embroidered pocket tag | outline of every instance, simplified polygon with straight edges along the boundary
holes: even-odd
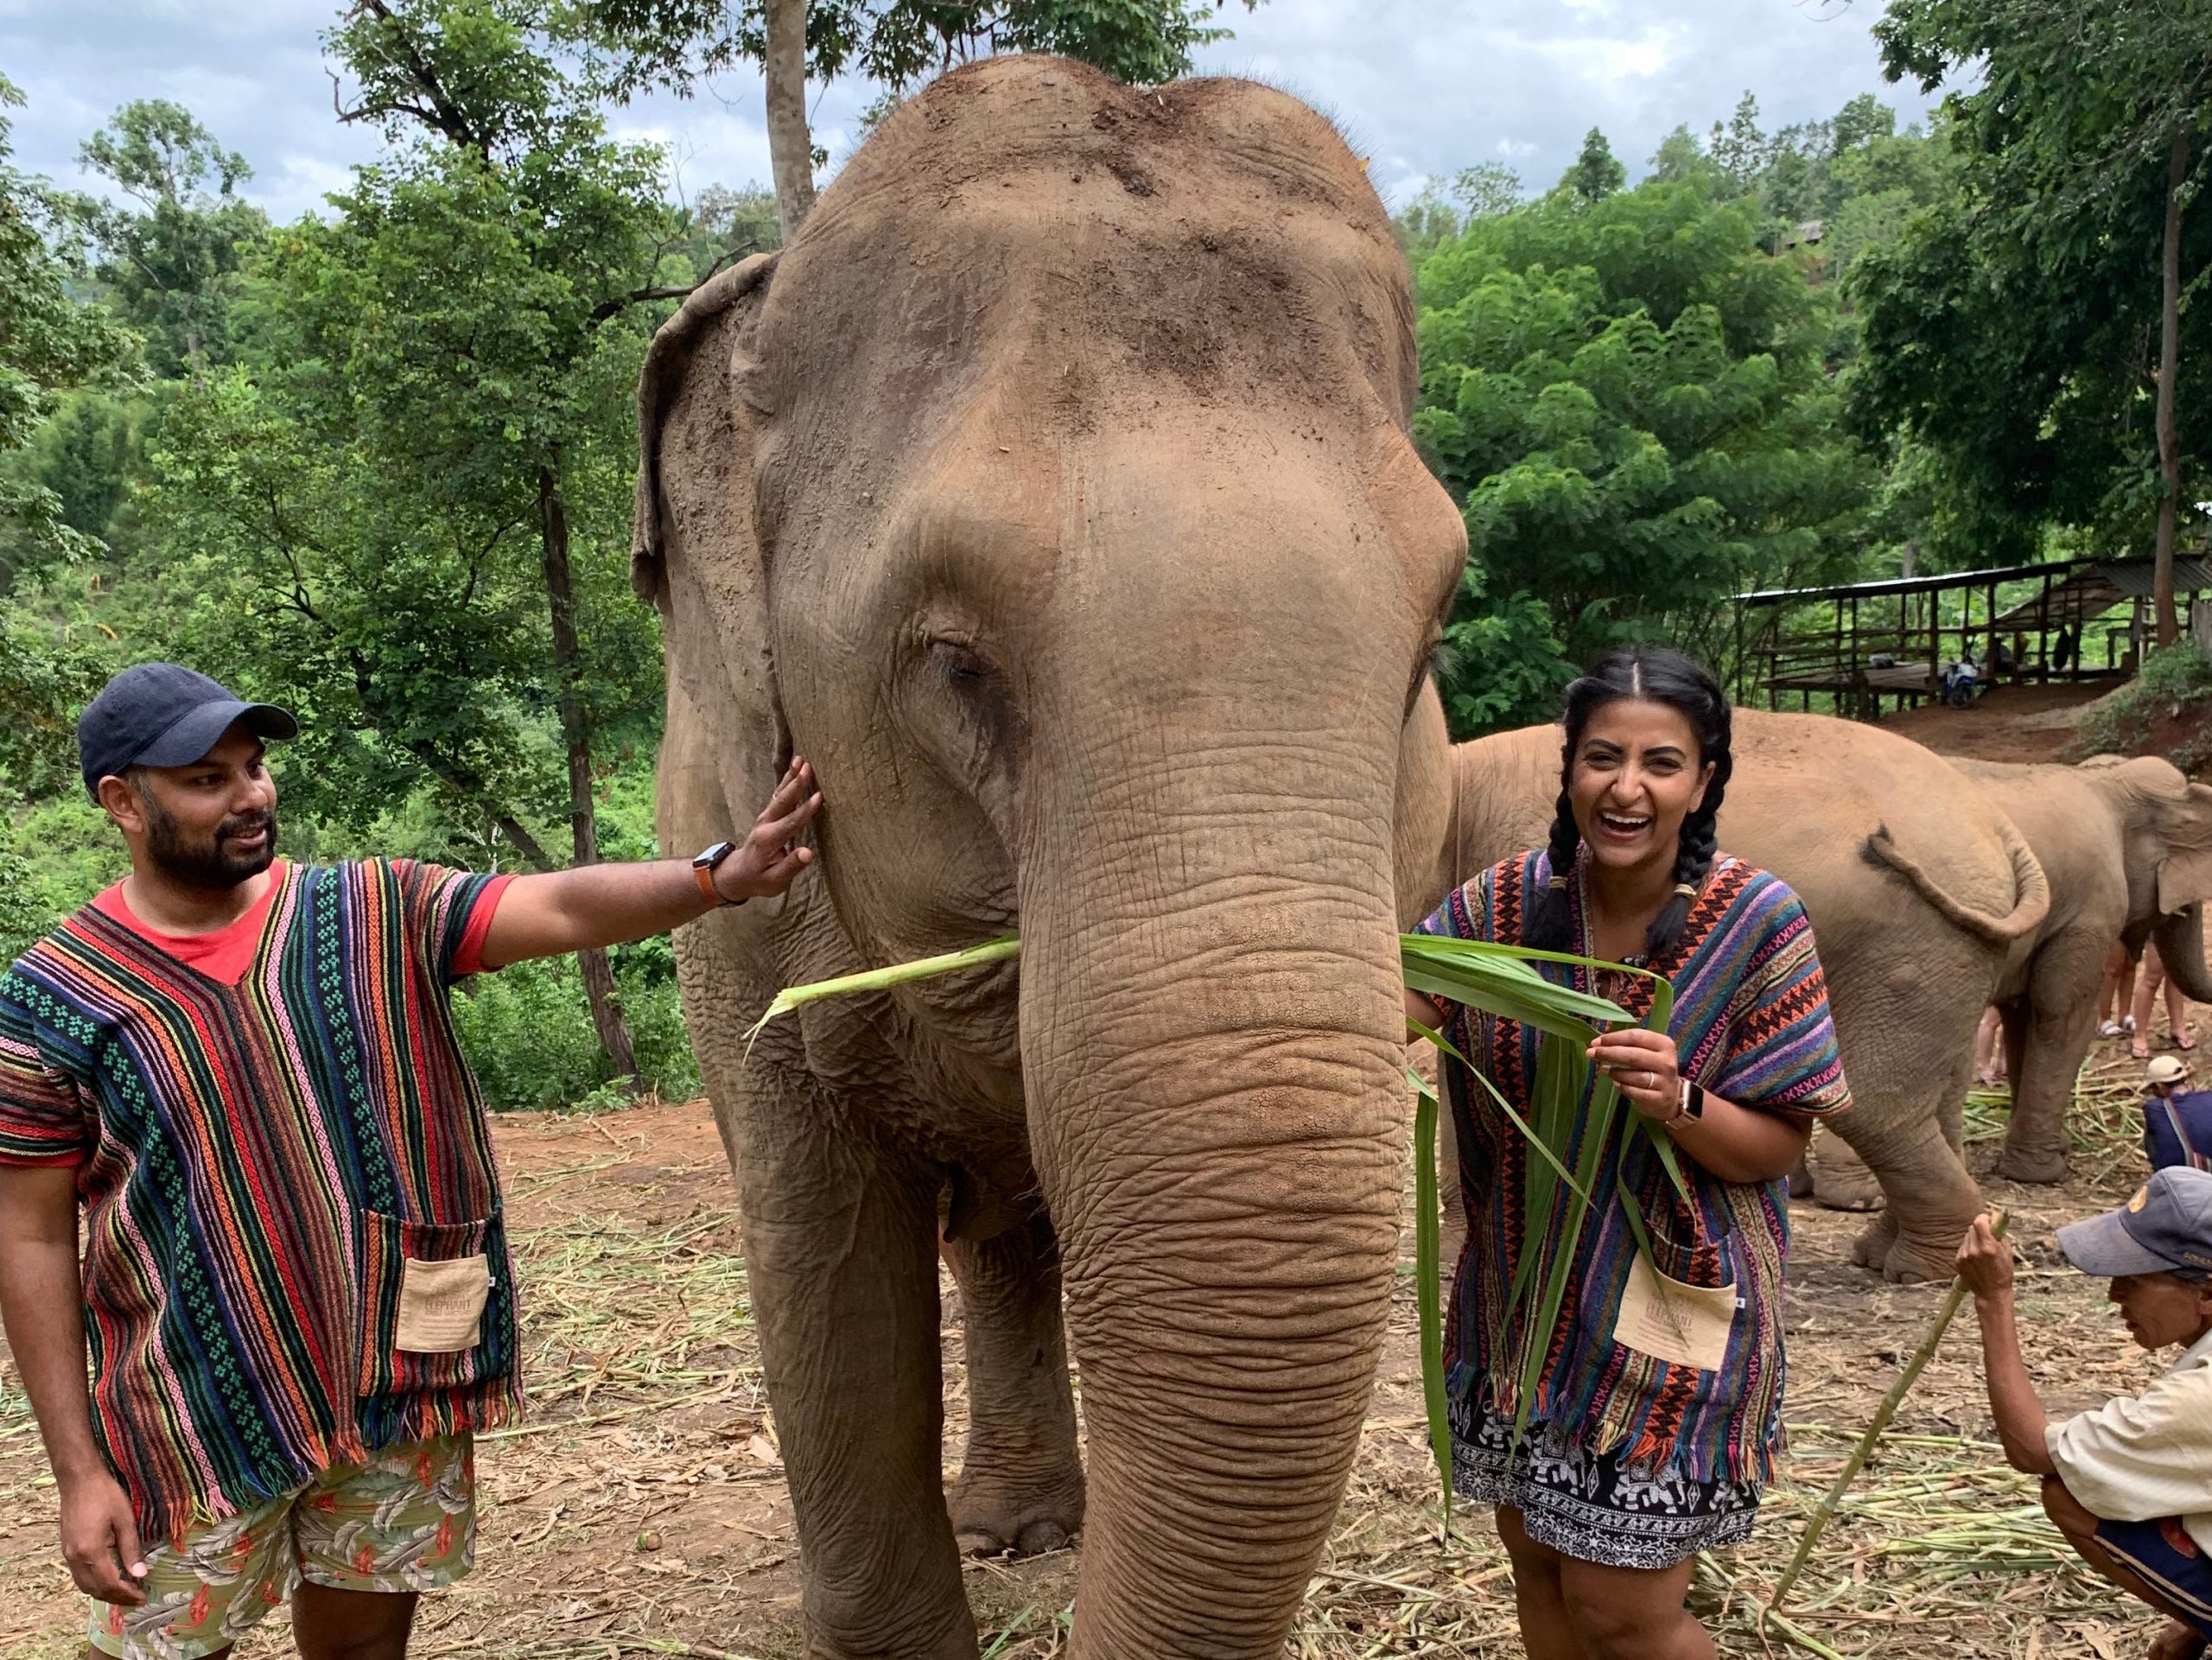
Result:
[[[1633,1257],[1613,1333],[1615,1342],[1669,1364],[1716,1371],[1724,1362],[1737,1307],[1737,1292],[1734,1287],[1708,1288],[1694,1287],[1657,1274],[1639,1253]]]
[[[488,1257],[483,1254],[447,1261],[404,1260],[395,1349],[400,1352],[419,1353],[453,1353],[474,1348],[480,1340],[480,1317],[489,1290]]]

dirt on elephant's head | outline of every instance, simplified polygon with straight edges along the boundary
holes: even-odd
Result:
[[[1205,79],[1147,91],[1123,86],[1081,64],[1036,55],[992,60],[945,75],[890,117],[827,191],[779,277],[808,291],[811,320],[785,366],[819,370],[833,330],[838,362],[895,385],[903,409],[944,386],[925,385],[979,341],[1026,354],[1025,370],[1040,380],[1090,372],[1093,392],[1112,391],[1117,368],[1138,383],[1169,373],[1187,394],[1224,406],[1285,405],[1347,392],[1382,402],[1402,421],[1414,385],[1409,292],[1386,213],[1359,162],[1325,119],[1287,95],[1250,81]],[[820,275],[833,266],[848,272],[837,286],[869,311],[818,315]],[[1049,392],[1041,402],[1080,423],[1077,405]],[[874,344],[855,360],[846,354],[862,334]]]

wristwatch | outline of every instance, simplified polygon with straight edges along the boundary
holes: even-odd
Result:
[[[710,904],[718,906],[741,906],[747,901],[743,899],[726,900],[714,885],[713,874],[719,864],[736,849],[737,843],[723,839],[706,848],[692,857],[690,863],[695,877],[702,894]]]
[[[1702,1118],[1705,1103],[1705,1092],[1700,1084],[1693,1079],[1683,1078],[1681,1097],[1674,1118],[1695,1121]]]

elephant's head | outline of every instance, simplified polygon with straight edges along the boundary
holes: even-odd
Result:
[[[2154,941],[2176,981],[2192,999],[2212,999],[2212,980],[2203,964],[2201,905],[2212,895],[2212,788],[2193,782],[2166,760],[2145,757],[2122,760],[2097,760],[2083,767],[2115,801],[2124,838],[2124,865],[2128,893],[2127,938],[2133,947],[2147,938]]]
[[[744,824],[794,748],[815,762],[825,795],[822,875],[842,929],[866,960],[899,961],[1020,929],[1018,1034],[1009,976],[918,986],[902,1004],[918,1032],[1022,1114],[1059,1237],[1092,1451],[1085,1584],[1128,1584],[1108,1607],[1084,1593],[1096,1652],[1170,1652],[1169,1631],[1221,1632],[1220,1654],[1272,1652],[1298,1600],[1354,1454],[1391,1277],[1404,1105],[1394,871],[1402,849],[1433,859],[1446,808],[1446,735],[1424,670],[1465,554],[1461,519],[1408,442],[1416,359],[1407,271],[1363,166],[1319,116],[1266,86],[1216,80],[1139,92],[1067,61],[1027,57],[957,71],[893,113],[829,189],[791,245],[717,277],[659,334],[645,372],[637,579],[666,625],[672,742]],[[1188,1574],[1147,1568],[1193,1555],[1224,1565],[1204,1606],[1180,1606]]]

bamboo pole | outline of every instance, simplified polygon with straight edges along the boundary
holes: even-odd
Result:
[[[1849,1459],[1811,1514],[1791,1558],[1761,1612],[1761,1625],[1778,1616],[1781,1605],[1801,1573],[1821,1533],[1837,1512],[1843,1496],[1864,1465],[1905,1397],[1936,1352],[1967,1294],[1967,1286],[1956,1277],[1929,1323],[1919,1345],[1885,1396]],[[2009,1215],[2000,1211],[1995,1216],[1993,1232],[1998,1238],[2004,1239],[2009,1227]]]

